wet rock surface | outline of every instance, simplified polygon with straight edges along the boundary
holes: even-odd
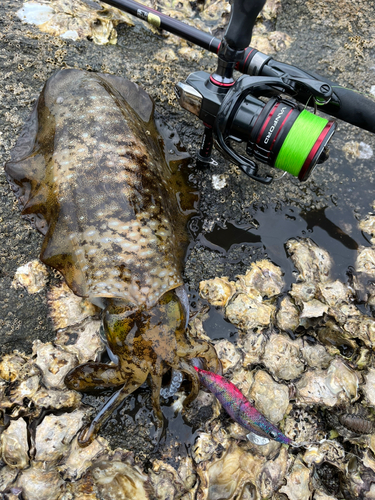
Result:
[[[265,448],[248,442],[243,431],[224,412],[214,398],[201,391],[199,402],[185,416],[174,412],[187,387],[161,406],[168,423],[166,440],[157,447],[151,442],[155,427],[147,385],[128,398],[88,449],[78,449],[75,437],[64,435],[68,416],[80,412],[87,417],[110,397],[110,393],[82,397],[61,384],[66,365],[97,356],[103,348],[99,338],[97,313],[70,297],[56,271],[38,269],[41,280],[16,278],[17,269],[38,259],[41,237],[22,218],[2,172],[0,176],[0,260],[0,338],[2,357],[0,364],[1,434],[0,490],[13,499],[20,491],[25,499],[132,498],[210,499],[217,498],[311,498],[318,499],[373,498],[375,487],[375,442],[373,429],[374,379],[373,264],[373,155],[375,143],[373,135],[341,122],[331,144],[331,159],[317,169],[305,185],[288,176],[267,188],[255,183],[215,153],[216,170],[191,170],[191,181],[201,193],[201,214],[190,222],[192,241],[184,270],[193,312],[200,311],[205,303],[211,305],[206,319],[195,317],[197,334],[214,338],[225,362],[226,376],[295,442],[307,446],[289,450],[272,441]],[[199,144],[202,127],[196,118],[179,108],[172,87],[197,69],[214,70],[216,57],[171,36],[164,38],[134,19],[135,26],[117,25],[117,44],[98,45],[89,40],[70,40],[39,31],[37,26],[22,24],[16,14],[24,2],[3,0],[0,6],[0,95],[2,99],[0,149],[4,162],[46,79],[59,67],[73,67],[125,76],[139,84],[155,99],[157,111],[175,128],[193,156]],[[369,0],[354,6],[351,0],[336,2],[285,0],[270,3],[254,31],[254,45],[279,60],[314,69],[345,85],[367,93],[374,85],[374,55],[375,7]],[[222,33],[228,18],[228,3],[206,1],[200,13],[190,4],[159,3],[163,12],[197,18],[197,26]],[[199,282],[215,279],[216,302],[210,302],[209,292],[199,297]],[[48,459],[48,433],[61,419],[61,435],[54,434],[54,450]],[[264,313],[255,325],[251,311],[257,307]],[[299,246],[300,253],[293,247],[294,262],[286,251],[288,243]],[[226,309],[237,299],[242,305],[226,316]],[[246,320],[237,313],[248,306]],[[264,285],[263,276],[274,278]],[[216,314],[217,324],[209,321]]]

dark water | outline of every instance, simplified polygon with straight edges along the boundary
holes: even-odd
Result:
[[[273,207],[266,210],[260,210],[253,214],[257,227],[246,228],[228,222],[225,228],[216,225],[210,233],[200,234],[197,239],[202,244],[213,250],[223,251],[223,258],[233,245],[248,245],[260,247],[274,264],[280,266],[284,273],[285,291],[289,290],[295,279],[295,268],[286,251],[285,244],[290,238],[310,238],[320,247],[328,251],[332,258],[333,262],[331,277],[346,282],[348,278],[348,273],[355,263],[357,249],[361,245],[368,246],[368,242],[364,234],[357,228],[358,224],[352,211],[348,210],[344,212],[336,207],[319,210],[302,212],[295,207],[287,207],[277,210]],[[233,341],[237,340],[237,330],[230,322],[225,319],[222,309],[211,306],[209,312],[209,317],[204,323],[205,330],[212,340],[223,339]]]
[[[246,229],[227,222],[226,228],[215,226],[212,232],[200,236],[201,243],[206,243],[209,248],[227,251],[235,244],[258,246],[262,247],[270,260],[275,264],[281,267],[285,273],[286,290],[290,288],[291,283],[295,281],[293,274],[294,267],[285,249],[285,243],[291,238],[310,238],[320,247],[328,251],[333,260],[332,278],[346,281],[349,267],[353,266],[356,256],[356,251],[360,245],[368,246],[368,241],[357,227],[358,223],[351,211],[344,213],[340,210],[334,208],[324,209],[317,211],[301,212],[294,207],[287,207],[282,210],[276,211],[272,208],[256,212],[254,216],[257,228]]]
[[[210,307],[208,319],[203,322],[204,331],[205,330],[212,340],[217,340],[226,339],[235,342],[238,337],[238,332],[237,328],[226,319],[222,310],[213,306]]]

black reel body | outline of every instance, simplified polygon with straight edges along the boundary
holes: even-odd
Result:
[[[190,75],[184,84],[178,84],[176,89],[181,105],[198,116],[205,124],[205,134],[198,158],[201,164],[210,163],[210,151],[215,138],[215,146],[231,161],[241,167],[247,175],[262,183],[270,183],[273,176],[259,177],[257,166],[248,156],[252,156],[263,163],[288,172],[304,181],[309,177],[317,163],[321,163],[328,158],[327,145],[334,132],[336,125],[334,121],[329,121],[311,113],[295,102],[280,95],[282,94],[293,95],[295,91],[295,82],[276,77],[259,77],[242,76],[228,88],[214,83],[212,77],[204,72],[197,72]],[[318,98],[323,102],[329,100],[332,91],[329,86],[324,93],[316,91],[313,99]],[[235,150],[232,144],[246,142],[246,155]],[[269,97],[267,104],[259,97]],[[191,101],[194,94],[195,105],[191,107]]]

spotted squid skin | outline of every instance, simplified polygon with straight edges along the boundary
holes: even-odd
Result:
[[[126,300],[132,306],[152,307],[164,293],[183,284],[180,247],[184,247],[185,221],[180,215],[172,173],[165,160],[159,131],[155,128],[152,99],[139,87],[125,78],[68,69],[58,71],[46,83],[33,112],[26,124],[6,166],[7,177],[21,204],[23,216],[31,220],[45,236],[40,257],[44,263],[60,271],[75,294],[88,298],[94,303],[106,298]]]
[[[292,440],[286,436],[275,426],[264,417],[259,411],[254,408],[242,393],[235,385],[219,375],[199,368],[194,366],[195,370],[198,372],[200,383],[213,393],[222,405],[228,414],[239,424],[249,431],[261,436],[270,438],[284,444],[291,444]]]

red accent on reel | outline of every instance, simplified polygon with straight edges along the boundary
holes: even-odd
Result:
[[[277,103],[272,109],[268,115],[266,120],[265,120],[261,129],[256,140],[256,142],[259,146],[259,142],[262,136],[264,131],[268,124],[271,118],[277,109],[280,105],[280,103]]]
[[[210,77],[210,81],[214,84],[221,87],[230,87],[234,85],[235,81],[234,81],[230,83],[223,83],[216,80],[211,75]]]
[[[330,120],[325,126],[314,145],[304,163],[302,167],[298,176],[298,179],[301,181],[305,180],[305,178],[309,172],[311,164],[320,147],[325,139],[330,130],[336,123]]]

